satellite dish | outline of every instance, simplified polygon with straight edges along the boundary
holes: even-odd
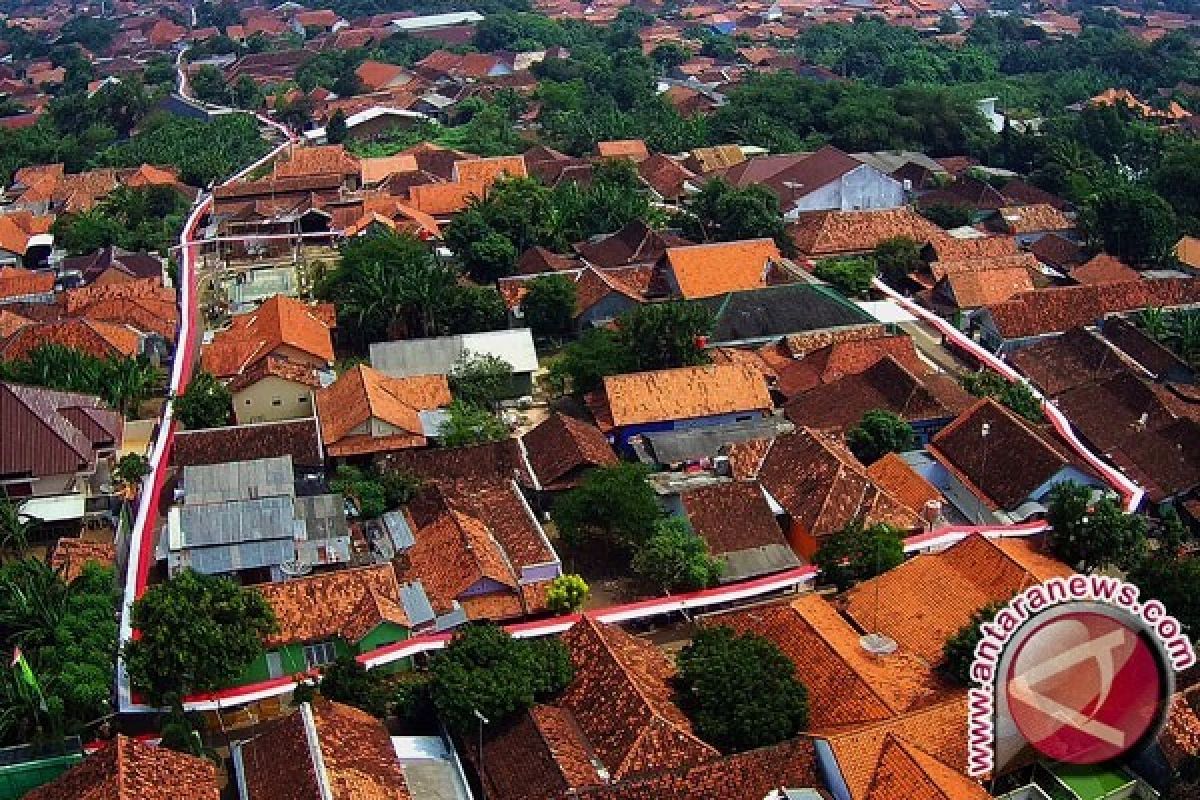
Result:
[[[305,562],[298,557],[283,562],[278,566],[286,577],[300,577],[309,574],[312,570],[312,565]]]
[[[898,650],[898,645],[896,641],[881,633],[871,633],[860,637],[859,642],[861,647],[867,652],[873,655],[878,656],[890,655]]]

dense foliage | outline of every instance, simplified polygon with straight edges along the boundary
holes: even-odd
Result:
[[[560,536],[569,543],[578,545],[596,541],[603,546],[616,546],[632,549],[643,543],[650,536],[662,514],[654,491],[645,480],[647,470],[639,464],[623,463],[593,470],[586,475],[578,487],[559,496],[554,503],[552,515]]]
[[[990,604],[974,612],[969,622],[947,639],[943,646],[943,657],[942,670],[961,686],[968,686],[971,682],[970,670],[975,657],[975,649],[982,637],[981,626],[990,621],[1001,608],[1001,604]]]
[[[559,614],[573,613],[581,610],[588,597],[590,588],[584,579],[578,574],[562,574],[551,581],[546,590],[546,604],[548,609],[553,612]]]
[[[242,114],[228,114],[207,122],[155,114],[142,122],[135,136],[100,153],[97,158],[100,165],[123,167],[146,163],[177,167],[183,181],[191,185],[204,186],[227,177],[266,154],[270,146],[259,134],[257,121],[252,117]]]
[[[686,519],[678,516],[670,516],[657,521],[649,538],[637,547],[632,562],[633,571],[657,590],[665,592],[699,590],[715,585],[723,571],[723,563],[709,554],[707,543],[694,533]]]
[[[99,396],[113,409],[130,418],[136,417],[141,403],[150,396],[161,379],[161,372],[142,357],[135,358],[111,356],[102,360],[83,351],[57,344],[44,344],[38,346],[19,359],[0,362],[0,380]]]
[[[509,437],[509,431],[506,425],[488,409],[455,400],[447,409],[446,417],[438,433],[439,444],[444,447],[459,447],[498,441]]]
[[[204,575],[185,568],[164,583],[150,587],[132,606],[132,623],[141,633],[140,637],[126,644],[124,652],[131,683],[151,704],[176,705],[189,694],[199,691],[211,691],[230,685],[263,652],[262,637],[278,629],[272,609],[256,590],[243,588],[227,578]]]
[[[1039,423],[1045,420],[1041,402],[1026,383],[1019,381],[1010,381],[993,371],[986,369],[971,373],[965,373],[960,376],[960,383],[965,390],[976,397],[991,397],[1030,422]]]
[[[232,411],[232,397],[228,388],[208,372],[201,371],[193,375],[185,391],[177,395],[172,402],[175,418],[187,428],[192,430],[219,427],[228,424]]]
[[[561,275],[553,274],[534,278],[525,285],[526,293],[521,299],[521,308],[525,321],[536,336],[563,336],[572,330],[576,307],[576,284],[571,279]]]
[[[772,641],[753,633],[738,634],[728,627],[702,628],[679,655],[676,698],[679,705],[692,722],[698,736],[724,752],[738,752],[781,742],[804,730],[808,723],[809,707],[807,688],[795,677],[795,665]]]
[[[14,669],[5,669],[0,675],[0,744],[8,745],[72,734],[89,735],[87,725],[110,712],[117,638],[115,610],[118,596],[112,569],[89,563],[70,585],[39,558],[11,561],[0,568],[0,640],[6,653],[19,646],[35,677],[37,688],[22,683]]]
[[[92,209],[78,213],[61,214],[56,218],[53,229],[56,244],[74,255],[88,254],[111,245],[134,251],[150,251],[165,254],[168,248],[174,245],[190,206],[189,201],[172,187],[151,186],[142,188],[119,187]]]
[[[839,591],[843,591],[858,582],[879,575],[902,563],[904,558],[902,533],[886,524],[865,524],[857,519],[840,530],[824,538],[813,558],[813,562],[821,572],[821,580],[836,586]]]
[[[911,425],[893,412],[885,410],[875,409],[866,412],[858,424],[846,432],[846,443],[856,457],[864,464],[870,465],[890,452],[900,453],[915,448],[917,440]]]
[[[514,639],[500,628],[490,623],[468,625],[458,630],[445,650],[433,657],[431,664],[433,702],[439,713],[452,729],[461,732],[474,731],[481,722],[476,716],[477,712],[486,718],[488,725],[495,726],[538,702],[550,699],[570,683],[575,672],[567,648],[555,637],[536,639]]]
[[[1112,566],[1126,569],[1136,564],[1145,552],[1146,544],[1144,518],[1138,515],[1126,514],[1115,500],[1107,496],[1092,501],[1093,488],[1068,481],[1055,486],[1049,494],[1048,519],[1052,527],[1049,539],[1050,548],[1059,559],[1083,572],[1090,572]]]
[[[448,378],[450,389],[454,397],[465,404],[486,409],[498,407],[500,401],[512,395],[513,381],[513,369],[508,362],[492,354],[474,353],[468,351],[461,354],[452,366]]]

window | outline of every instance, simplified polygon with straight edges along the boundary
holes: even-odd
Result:
[[[298,398],[298,402],[302,404],[307,404],[310,400],[309,396],[305,395]]]
[[[252,401],[250,400],[252,399],[248,398],[244,401],[245,403],[245,405],[250,405]]]
[[[280,398],[276,397],[272,399],[272,406],[276,406],[277,407],[282,405],[282,401]]]
[[[304,646],[304,652],[306,664],[309,669],[318,667],[332,663],[336,660],[336,653],[334,644],[331,640],[326,642],[318,643]]]

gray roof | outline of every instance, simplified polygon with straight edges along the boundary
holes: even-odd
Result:
[[[343,496],[339,494],[324,494],[311,496],[299,497],[295,499],[295,516],[304,522],[308,541],[348,537],[349,529],[346,517]]]
[[[294,471],[290,455],[261,459],[185,467],[183,473],[184,503],[189,506],[268,497],[290,497],[294,495]]]
[[[448,374],[456,361],[466,352],[474,354],[493,355],[510,364],[515,373],[532,373],[538,369],[537,357],[530,329],[522,328],[441,337],[373,343],[370,347],[370,362],[373,367],[393,377]]]
[[[886,174],[890,174],[908,163],[913,163],[934,173],[946,173],[945,168],[935,160],[921,152],[897,150],[893,151],[861,152],[850,154],[856,159]]]
[[[749,440],[776,437],[780,431],[780,421],[772,416],[740,422],[673,431],[649,432],[642,434],[649,445],[650,454],[657,464],[674,464],[706,457],[712,458],[718,455],[723,447],[730,444]]]
[[[415,543],[415,536],[404,514],[398,511],[389,511],[382,516],[381,521],[394,546],[397,553],[403,552],[411,548]]]
[[[710,339],[712,344],[743,342],[749,343],[775,340],[788,335],[877,323],[874,318],[827,286],[803,283],[793,283],[763,288],[729,293],[698,301],[712,311],[714,318]]]
[[[421,582],[417,580],[400,586],[400,599],[406,615],[413,626],[418,626],[432,621],[436,618],[436,614],[430,602]]]
[[[725,563],[725,569],[720,579],[723,584],[770,574],[801,566],[801,563],[789,546],[779,544],[773,544],[729,552],[719,556]]]
[[[172,531],[169,543],[169,565],[172,571],[189,565],[198,572],[213,574],[269,566],[276,566],[295,557],[296,551],[295,540],[303,531],[303,523],[296,519],[292,497],[272,497],[197,506],[190,505],[177,507],[178,527]]]

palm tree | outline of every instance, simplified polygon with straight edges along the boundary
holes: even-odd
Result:
[[[1180,354],[1183,358],[1193,364],[1200,360],[1200,311],[1188,311],[1175,313],[1174,320],[1175,336]]]
[[[37,518],[23,513],[18,506],[6,497],[0,499],[0,551],[13,551],[22,555],[27,548],[30,535],[40,522]]]
[[[149,396],[162,374],[144,358],[110,357],[104,364],[104,396],[109,405],[127,418],[136,418],[140,405]]]
[[[1170,332],[1167,315],[1161,307],[1148,307],[1139,312],[1137,319],[1138,325],[1145,331],[1148,336],[1157,341],[1161,342],[1168,338]]]

